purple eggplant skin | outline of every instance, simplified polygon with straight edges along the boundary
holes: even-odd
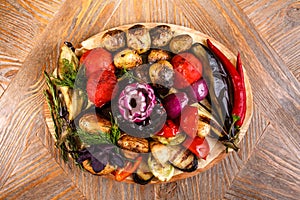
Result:
[[[175,146],[171,147],[171,155],[169,159],[169,163],[174,167],[184,172],[192,172],[198,169],[198,159],[196,155],[194,154],[189,150],[181,146]]]
[[[176,93],[173,93],[166,96],[163,100],[163,105],[167,113],[167,115],[170,119],[174,119],[178,117],[179,117],[180,114],[182,109],[188,104],[189,100],[189,99],[186,93],[184,92],[180,92]]]
[[[134,173],[133,172],[132,177],[135,183],[137,183],[141,185],[145,185],[149,183],[154,177],[153,175],[150,179],[148,179],[146,180],[141,177],[136,173]]]
[[[235,132],[233,128],[231,133],[228,133],[230,129],[232,122],[232,118],[231,113],[233,105],[233,90],[231,78],[218,59],[207,47],[199,43],[195,43],[191,48],[191,50],[197,58],[201,60],[203,67],[203,69],[206,73],[202,75],[206,82],[209,89],[209,95],[206,97],[210,100],[212,107],[212,114],[219,124],[223,126],[228,134],[219,140],[227,140],[234,136]]]

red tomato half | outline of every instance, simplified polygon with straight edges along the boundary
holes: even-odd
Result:
[[[114,72],[115,70],[115,66],[114,68],[112,54],[106,50],[102,48],[96,48],[86,52],[81,56],[80,61],[80,63],[82,66],[83,64],[86,69],[86,76],[89,77],[93,74],[95,74],[95,73],[99,75],[102,71],[106,70]]]
[[[188,138],[184,141],[183,146],[187,148],[198,157],[203,159],[207,159],[206,158],[210,150],[209,145],[206,139],[205,138],[201,138],[197,136],[194,138]]]
[[[171,64],[172,64],[175,71],[175,74],[174,87],[179,89],[184,88],[190,85],[198,80],[202,77],[202,64],[199,59],[196,58],[193,54],[189,53],[182,53],[173,57],[172,61],[171,59]]]
[[[193,138],[197,135],[198,125],[199,116],[198,113],[198,109],[197,107],[186,105],[181,112],[180,123],[180,128],[188,135],[192,138]]]

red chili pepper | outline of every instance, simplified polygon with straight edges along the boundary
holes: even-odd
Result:
[[[124,168],[119,168],[114,172],[115,178],[118,181],[122,181],[132,174],[134,172],[135,172],[138,167],[142,161],[142,157],[141,156],[137,158],[134,164],[131,162],[127,162],[127,163]]]
[[[207,156],[210,151],[210,148],[208,143],[206,139],[197,136],[193,138],[189,137],[183,142],[183,146],[187,148],[198,157],[204,159],[206,159]]]
[[[237,58],[236,68],[241,78],[242,86],[244,91],[246,91],[244,79],[244,76],[242,63],[240,55],[240,53],[238,53]],[[245,118],[246,110],[246,92],[243,93],[244,97],[245,101],[244,100],[245,105],[243,106],[243,110],[241,111],[239,117],[240,115],[240,119],[236,122],[236,125],[240,127],[243,123]]]
[[[161,136],[168,138],[176,136],[179,132],[179,127],[171,120],[167,120],[162,129],[157,133],[156,134],[156,135]]]
[[[246,107],[246,92],[244,83],[240,75],[234,66],[230,61],[217,47],[213,45],[209,39],[207,39],[207,44],[208,46],[211,50],[219,59],[225,68],[228,72],[231,78],[233,83],[234,93],[234,103],[232,112],[233,122],[236,126],[240,126],[242,125],[242,121],[241,121],[236,124],[237,121],[241,119],[245,115]]]

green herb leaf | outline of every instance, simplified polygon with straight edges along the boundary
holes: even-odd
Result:
[[[121,133],[121,132],[118,126],[117,122],[112,116],[111,114],[111,123],[112,125],[110,133],[110,139],[113,144],[117,145],[117,141],[119,140]]]
[[[104,133],[100,132],[96,133],[88,133],[80,129],[78,129],[73,133],[78,136],[83,143],[87,145],[104,144],[110,144],[111,142],[109,134]]]
[[[55,78],[53,77],[54,84],[58,86],[65,86],[69,87],[73,89],[77,74],[77,70],[75,70],[73,64],[68,60],[64,58],[63,57],[62,61],[64,68],[63,73],[60,74],[60,78]]]

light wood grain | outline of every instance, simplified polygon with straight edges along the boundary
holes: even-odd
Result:
[[[84,199],[243,199],[296,199],[299,195],[299,140],[300,113],[299,74],[299,20],[298,1],[230,0],[225,2],[220,0],[183,0],[157,0],[147,1],[123,0],[113,1],[53,0],[47,1],[5,0],[0,2],[0,90],[3,94],[0,99],[0,198],[13,199],[35,199],[41,197],[45,199],[57,198]],[[194,177],[166,184],[141,186],[117,182],[83,173],[69,163],[63,163],[47,131],[43,117],[42,106],[44,99],[42,94],[45,84],[42,73],[44,69],[51,71],[56,66],[61,44],[66,40],[76,44],[96,33],[111,27],[137,22],[163,22],[186,26],[202,32],[216,39],[234,53],[240,51],[253,90],[254,112],[250,128],[243,139],[241,151],[232,154],[209,170]],[[47,174],[41,175],[43,163]]]
[[[62,2],[58,1],[41,1],[37,0],[29,1],[16,1],[0,1],[0,25],[1,23],[0,32],[1,32],[0,39],[0,88],[2,88],[2,93],[0,89],[0,97],[12,79],[23,65],[21,65],[34,45],[35,45],[36,39],[43,31],[60,7]]]
[[[300,2],[293,0],[284,0],[274,1],[260,0],[250,5],[247,1],[238,1],[242,8],[249,17],[261,34],[275,50],[281,57],[298,81],[300,81],[300,70],[299,66],[300,58],[300,52],[299,48],[300,42]],[[295,45],[289,45],[293,43]]]

